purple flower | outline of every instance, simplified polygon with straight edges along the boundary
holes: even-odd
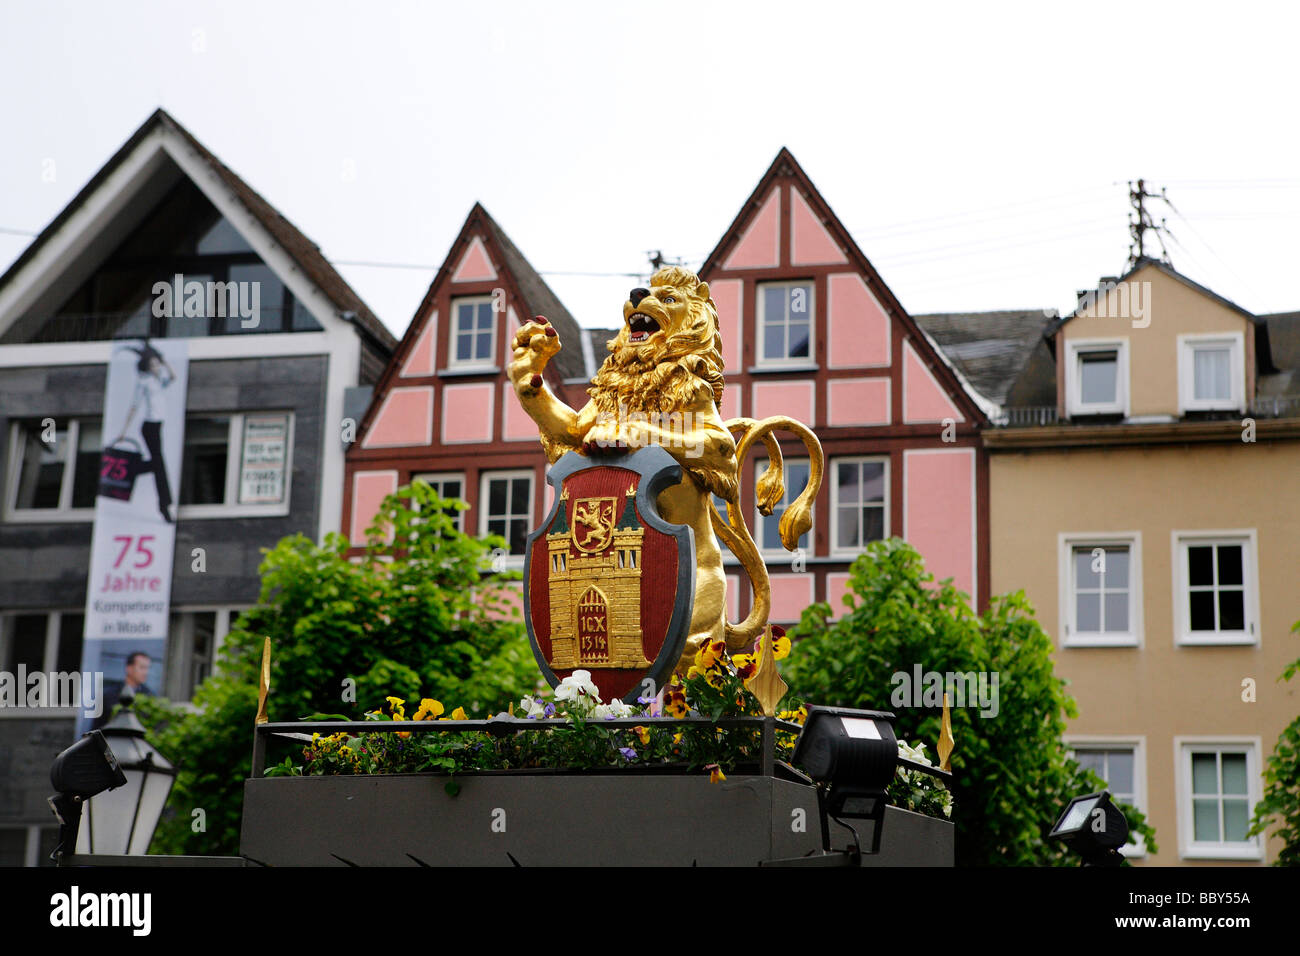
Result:
[[[554,716],[556,709],[554,703],[547,703],[543,712],[544,716],[548,718]]]
[[[619,753],[623,756],[625,760],[630,761],[636,759],[637,755],[636,751],[630,747],[623,748],[619,748]]]

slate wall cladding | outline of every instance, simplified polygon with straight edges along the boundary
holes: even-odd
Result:
[[[322,432],[328,358],[322,355],[190,362],[187,414],[290,409],[295,415],[289,512],[286,516],[188,519],[178,523],[171,598],[172,606],[251,604],[258,598],[261,550],[298,531],[315,541],[319,524],[321,440],[335,438],[337,428]],[[85,601],[92,526],[90,521],[0,522],[0,613],[30,609],[82,609]],[[72,742],[73,727],[70,719],[7,717],[0,719],[0,824],[54,822],[44,802],[50,791],[48,772],[53,756]],[[0,369],[0,476],[9,476],[10,425],[16,419],[102,416],[107,371],[103,365]],[[196,546],[206,549],[206,573],[193,572],[191,553]]]
[[[319,515],[319,470],[327,361],[325,355],[191,362],[187,414],[288,409],[295,412],[290,511],[281,517],[181,519],[178,524],[171,604],[251,602],[258,593],[257,569],[263,547],[271,547],[282,537],[299,531],[315,539]],[[84,601],[91,535],[91,522],[0,523],[0,611],[22,608],[79,607]],[[106,375],[105,366],[67,366],[44,369],[17,369],[0,372],[0,434],[6,438],[0,451],[0,474],[8,474],[10,424],[14,419],[101,415]],[[191,554],[194,547],[205,548],[207,571],[201,575],[191,570]]]

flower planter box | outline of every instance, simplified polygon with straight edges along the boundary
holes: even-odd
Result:
[[[446,776],[433,774],[254,778],[246,781],[240,853],[254,861],[275,866],[356,865],[512,866],[753,865],[820,853],[822,837],[815,791],[807,785],[759,775],[733,775],[714,785],[707,775],[626,772],[585,774],[498,772],[457,775],[460,791],[454,798],[445,792]],[[954,825],[889,806],[886,812],[879,855],[862,857],[862,865],[952,866]],[[848,831],[831,822],[831,848],[846,848]],[[871,822],[855,821],[863,846],[870,848]]]

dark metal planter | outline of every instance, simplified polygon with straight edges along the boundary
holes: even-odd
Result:
[[[255,862],[273,866],[352,865],[512,866],[753,865],[795,861],[845,863],[852,859],[841,852],[825,856],[815,788],[772,776],[734,774],[716,785],[704,774],[627,771],[590,773],[499,771],[456,775],[461,790],[454,798],[445,791],[445,774],[249,778],[245,786],[241,854]],[[861,865],[952,866],[954,826],[948,822],[889,807],[885,815],[880,854],[861,856]],[[828,831],[832,850],[844,850],[855,842],[848,830],[831,820]],[[859,843],[870,847],[870,824],[859,820]]]

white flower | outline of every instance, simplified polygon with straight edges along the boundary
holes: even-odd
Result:
[[[622,718],[632,716],[638,713],[635,708],[618,699],[607,704],[602,704],[595,707],[592,712],[593,718],[602,719],[607,717]]]
[[[526,696],[520,699],[519,708],[525,718],[541,718],[544,714],[544,705],[536,698],[530,696]]]
[[[915,747],[909,746],[904,740],[898,740],[899,756],[927,766],[933,766],[931,760],[924,755],[925,743],[918,743]]]
[[[555,690],[555,699],[563,701],[576,701],[585,696],[598,703],[600,699],[596,685],[592,682],[590,672],[586,670],[576,670],[568,677],[564,678]]]

